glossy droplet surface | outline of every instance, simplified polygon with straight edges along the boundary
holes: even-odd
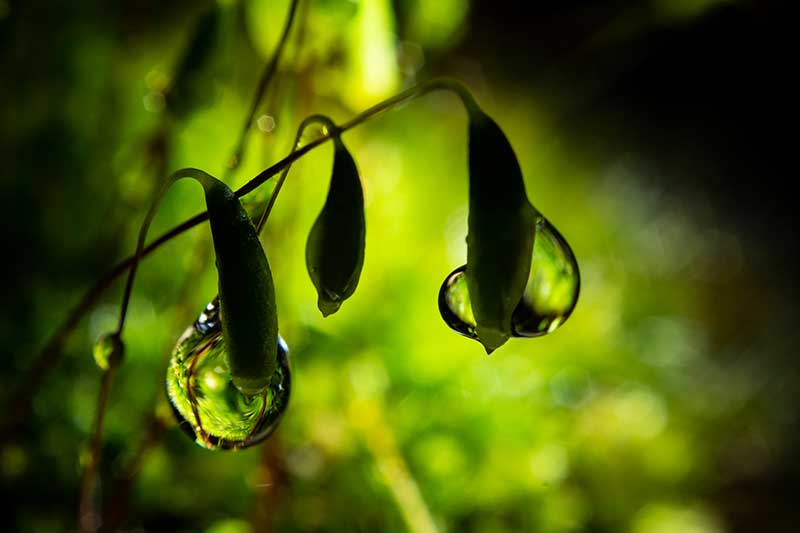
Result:
[[[102,370],[108,370],[112,365],[116,365],[122,360],[124,349],[120,336],[115,333],[110,333],[102,336],[98,339],[93,348],[93,356],[96,363]]]
[[[278,354],[277,367],[269,385],[263,393],[250,396],[241,393],[233,383],[227,359],[226,348],[220,322],[218,299],[207,305],[196,321],[183,333],[173,351],[166,378],[167,395],[180,426],[198,445],[210,449],[235,449],[247,447],[263,441],[275,430],[287,406],[290,394],[290,371],[287,344],[278,336]]]
[[[570,246],[555,228],[541,215],[536,221],[531,268],[523,296],[512,314],[512,336],[517,337],[536,337],[552,332],[565,322],[576,305],[579,293],[580,281],[578,266]],[[460,334],[477,340],[476,321],[472,311],[465,273],[465,265],[454,270],[444,281],[439,292],[439,307],[442,317],[449,327]]]
[[[544,335],[553,331],[566,321],[572,312],[578,300],[580,285],[580,277],[577,262],[570,246],[557,230],[544,217],[539,217],[536,223],[536,229],[531,270],[522,300],[517,306],[512,316],[512,328],[514,337],[532,337]]]
[[[438,302],[440,313],[444,321],[451,329],[464,336],[478,340],[476,329],[477,324],[473,314],[465,275],[466,265],[462,265],[449,274],[440,288]]]

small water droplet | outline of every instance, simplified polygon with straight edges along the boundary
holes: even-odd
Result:
[[[96,363],[102,370],[108,370],[112,365],[117,366],[122,359],[124,351],[124,346],[121,339],[117,333],[110,333],[101,336],[94,345],[93,352],[93,356]]]
[[[566,321],[577,303],[580,281],[578,266],[570,246],[555,228],[543,217],[539,217],[536,223],[531,270],[523,296],[512,315],[512,337],[535,337],[551,333]],[[449,327],[461,335],[477,340],[476,321],[472,311],[465,273],[467,265],[463,265],[449,274],[441,286],[438,302],[441,316]]]
[[[200,314],[195,322],[183,333],[173,351],[166,378],[167,396],[181,428],[194,439],[197,444],[208,449],[239,449],[259,443],[272,434],[288,404],[290,393],[290,371],[287,346],[282,338],[278,337],[278,365],[270,385],[264,393],[251,396],[244,395],[233,384],[219,318],[219,303],[216,297]]]
[[[275,129],[276,125],[275,118],[269,115],[265,114],[260,116],[257,120],[257,128],[264,133],[271,133]]]
[[[465,275],[466,265],[462,265],[449,274],[440,288],[438,302],[440,313],[445,322],[451,329],[464,336],[478,340],[476,329],[477,325],[473,314]]]

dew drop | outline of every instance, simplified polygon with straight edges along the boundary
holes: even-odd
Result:
[[[121,360],[123,356],[124,348],[122,341],[117,333],[110,333],[102,336],[98,339],[93,348],[93,356],[96,363],[102,370],[108,370],[112,365],[116,366]]]
[[[551,333],[567,320],[577,303],[580,286],[580,277],[577,262],[570,246],[557,230],[543,217],[539,217],[536,223],[536,231],[533,250],[532,267],[522,300],[517,306],[512,316],[512,325],[513,335],[519,337],[534,337]]]
[[[472,311],[465,273],[467,265],[462,265],[449,274],[440,288],[438,302],[440,313],[444,321],[451,329],[464,336],[478,340],[476,330],[477,324]]]
[[[523,296],[512,315],[512,337],[535,337],[551,333],[567,320],[577,302],[580,284],[578,265],[569,244],[545,218],[540,216],[536,221],[531,270]],[[472,311],[465,273],[467,265],[463,265],[449,274],[441,286],[438,301],[441,316],[447,325],[459,334],[477,340],[477,325]]]
[[[250,396],[242,394],[234,385],[227,361],[227,355],[219,317],[219,303],[216,297],[200,314],[197,319],[181,336],[172,354],[166,377],[166,387],[171,406],[181,428],[201,446],[211,450],[244,448],[259,443],[272,434],[288,404],[290,393],[290,371],[287,346],[282,338],[278,337],[278,365],[269,387],[261,394]]]

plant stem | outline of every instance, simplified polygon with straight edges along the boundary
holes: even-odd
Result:
[[[243,158],[246,141],[252,126],[252,122],[263,96],[275,74],[281,56],[288,41],[288,38],[298,6],[300,0],[292,0],[283,30],[272,58],[263,72],[258,84],[250,107],[242,126],[237,143],[232,156],[229,161],[225,177],[227,178],[241,163]]]
[[[119,531],[125,520],[128,512],[130,492],[137,475],[142,468],[152,450],[159,445],[168,428],[164,421],[154,414],[150,418],[145,435],[141,440],[131,461],[121,474],[116,477],[114,485],[109,502],[103,507],[101,531]]]
[[[382,477],[398,507],[406,523],[408,530],[413,533],[437,533],[438,529],[416,482],[398,446],[394,432],[388,422],[380,400],[357,395],[351,402],[348,412],[352,427],[360,433],[375,463],[376,468]]]
[[[198,169],[186,168],[177,171],[167,178],[160,189],[157,193],[149,210],[141,226],[137,242],[137,246],[126,283],[124,291],[116,334],[121,337],[123,331],[133,284],[138,265],[142,256],[147,232],[161,202],[167,191],[176,180],[186,177],[195,179],[205,187],[207,182],[210,178],[208,174]]]
[[[97,484],[98,471],[101,449],[103,424],[114,375],[117,367],[113,361],[110,367],[103,374],[96,407],[86,467],[83,473],[80,492],[79,515],[78,519],[80,532],[92,532],[96,530],[101,520],[94,501],[95,488]]]
[[[297,151],[299,145],[303,134],[306,128],[313,123],[321,123],[328,128],[328,134],[333,134],[339,130],[330,118],[326,116],[317,114],[310,116],[303,120],[297,131],[291,154]],[[256,226],[257,233],[260,234],[267,220],[285,180],[291,168],[290,162],[282,171],[273,190],[268,202]]]
[[[269,203],[256,229],[260,232],[273,206],[287,174],[293,162],[312,149],[327,141],[376,117],[383,112],[436,90],[447,90],[453,92],[459,97],[468,113],[472,113],[479,108],[474,98],[465,86],[457,80],[446,78],[437,78],[410,88],[369,108],[341,125],[337,126],[327,117],[323,115],[313,115],[306,118],[299,127],[293,150],[287,157],[261,173],[249,181],[235,193],[240,197],[246,195],[272,177],[277,171],[276,167],[283,167],[283,171],[270,198]],[[312,122],[320,122],[327,126],[329,131],[321,137],[305,146],[301,149],[297,149],[303,130]]]

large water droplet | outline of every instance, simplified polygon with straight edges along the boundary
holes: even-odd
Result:
[[[512,337],[535,337],[550,333],[566,321],[577,303],[580,281],[578,266],[570,246],[555,228],[543,217],[539,217],[536,223],[531,268],[527,284],[522,298],[512,314]],[[477,340],[476,329],[477,325],[472,311],[465,273],[467,265],[463,265],[449,274],[441,286],[438,302],[441,316],[450,328],[460,334]]]
[[[531,272],[521,301],[516,308],[512,316],[513,335],[520,337],[532,337],[544,335],[553,331],[566,321],[572,312],[577,302],[580,288],[580,277],[577,262],[570,246],[559,232],[545,219],[541,217],[536,221],[536,231],[533,252]]]
[[[214,299],[200,314],[195,322],[183,333],[173,351],[166,378],[167,395],[180,426],[198,445],[210,449],[235,449],[247,447],[263,441],[276,429],[281,417],[287,406],[290,394],[290,371],[287,346],[282,338],[278,337],[278,365],[269,387],[261,394],[250,396],[242,394],[232,382],[219,315],[218,299]]]

